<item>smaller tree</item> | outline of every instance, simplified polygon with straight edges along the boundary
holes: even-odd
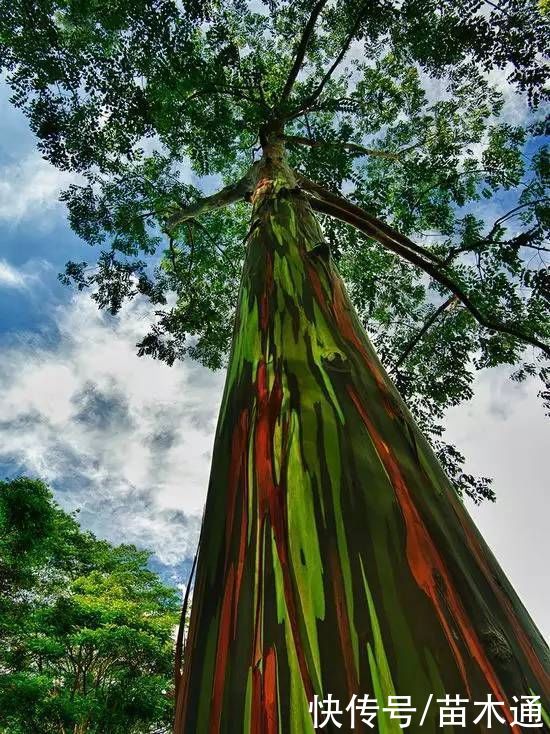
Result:
[[[178,620],[178,593],[147,568],[149,554],[127,545],[113,546],[80,529],[73,515],[66,514],[56,504],[49,489],[40,481],[22,478],[0,484],[0,585],[3,590],[0,611],[0,734],[62,734],[129,734],[160,730],[170,723],[172,710],[173,629]]]

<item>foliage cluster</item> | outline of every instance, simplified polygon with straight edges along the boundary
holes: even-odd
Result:
[[[40,481],[23,477],[0,483],[0,732],[7,734],[108,734],[146,734],[170,724],[172,711],[173,633],[178,620],[178,594],[147,568],[149,554],[127,545],[113,546],[80,529],[75,517],[64,512],[54,501],[50,490]]]

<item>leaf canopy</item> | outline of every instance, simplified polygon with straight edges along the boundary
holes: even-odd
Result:
[[[538,373],[545,385],[541,394],[547,399],[549,374],[544,347],[550,339],[550,279],[547,261],[549,152],[544,143],[545,125],[541,116],[550,34],[546,7],[532,0],[409,1],[199,0],[119,0],[105,4],[96,0],[0,0],[0,58],[13,92],[12,102],[25,111],[45,157],[58,167],[82,176],[63,195],[74,232],[103,251],[94,266],[69,262],[64,279],[82,289],[92,287],[95,300],[115,314],[124,300],[140,294],[150,299],[157,313],[156,323],[137,348],[169,362],[188,354],[214,369],[223,365],[228,350],[250,208],[244,200],[229,208],[202,208],[201,214],[168,226],[180,212],[198,206],[204,194],[240,180],[260,154],[267,131],[279,128],[294,170],[419,243],[431,270],[388,249],[344,221],[321,213],[324,232],[360,315],[383,360],[459,488],[477,499],[493,496],[488,481],[464,474],[460,452],[441,441],[443,411],[470,397],[476,369],[513,364],[517,381]],[[531,113],[513,120],[504,104],[511,85],[531,107]]]

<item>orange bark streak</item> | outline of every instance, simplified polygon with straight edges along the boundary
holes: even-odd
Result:
[[[232,563],[227,576],[222,603],[218,632],[217,655],[213,684],[210,721],[209,730],[210,734],[218,734],[220,728],[225,678],[227,670],[231,623],[231,610],[234,591],[234,567]]]
[[[279,729],[278,720],[277,670],[276,655],[273,646],[268,651],[264,663],[264,671],[263,675],[264,683],[264,704],[265,726],[265,734],[278,734]]]
[[[518,728],[512,725],[513,718],[509,710],[510,706],[495,673],[475,632],[472,628],[450,578],[444,563],[433,542],[413,502],[398,464],[387,445],[380,436],[353,388],[348,385],[348,391],[370,435],[379,456],[391,480],[402,511],[406,527],[407,556],[411,570],[418,586],[426,593],[431,600],[437,613],[458,665],[467,690],[469,689],[464,662],[455,640],[440,599],[436,582],[436,572],[444,583],[447,603],[455,623],[459,628],[469,652],[477,662],[489,686],[497,698],[506,704],[505,715],[514,731],[518,732]]]
[[[451,495],[451,500],[454,506],[456,513],[465,535],[466,540],[477,562],[494,593],[498,598],[505,612],[508,621],[514,630],[517,640],[534,674],[542,689],[535,693],[550,696],[550,674],[545,670],[530,641],[518,620],[510,600],[504,591],[496,581],[480,546],[479,542],[467,524],[464,510],[456,496]]]

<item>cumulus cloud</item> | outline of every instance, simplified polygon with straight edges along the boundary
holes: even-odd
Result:
[[[0,368],[0,460],[9,466],[12,474],[26,472],[47,479],[66,509],[81,508],[80,521],[102,536],[152,548],[161,563],[172,566],[194,554],[208,478],[212,441],[223,378],[189,362],[171,368],[148,358],[137,358],[135,344],[146,331],[149,318],[146,305],[135,301],[116,318],[101,314],[85,294],[78,294],[70,304],[56,308],[56,339],[42,345],[20,339],[17,344],[5,350]]]

